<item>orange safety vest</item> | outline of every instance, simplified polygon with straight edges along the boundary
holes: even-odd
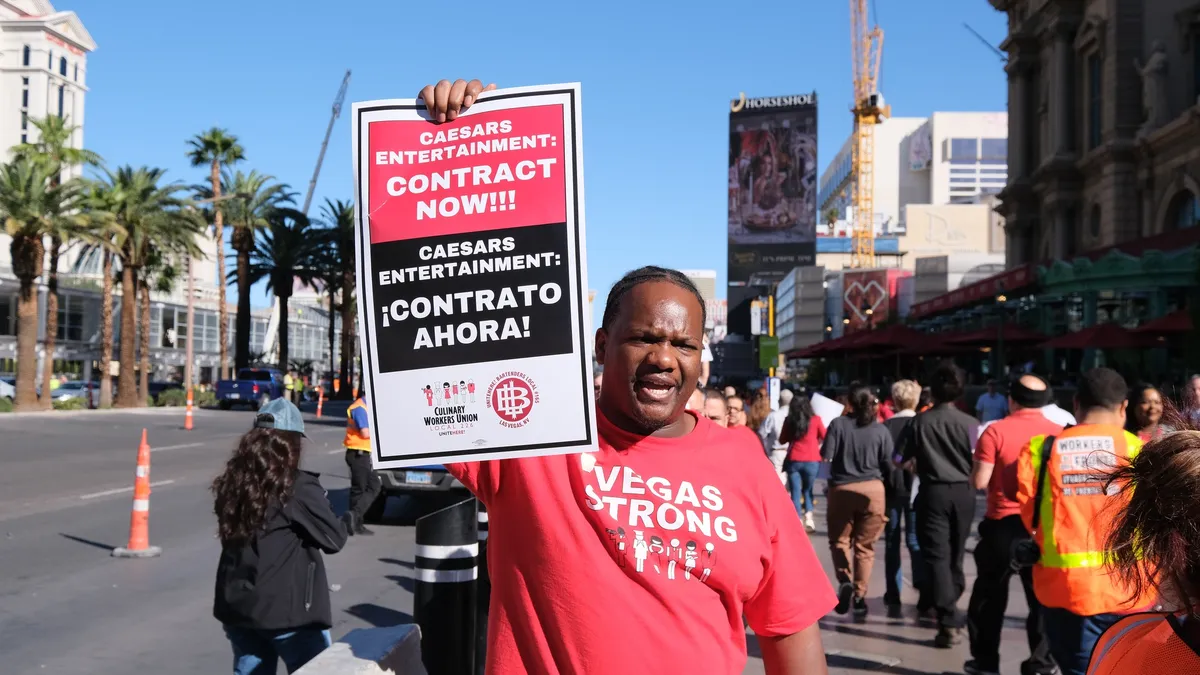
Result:
[[[1092,653],[1087,675],[1127,675],[1145,673],[1200,673],[1200,654],[1180,636],[1179,618],[1171,614],[1159,613],[1143,613],[1126,616],[1109,628],[1101,637]]]
[[[366,407],[362,399],[357,399],[347,410],[347,428],[344,440],[344,445],[347,449],[363,451],[370,451],[371,448],[370,439],[364,436],[361,429],[357,426],[353,418],[353,411],[356,409],[365,409]]]
[[[1033,536],[1041,549],[1041,558],[1032,571],[1035,595],[1044,606],[1066,610],[1081,616],[1138,611],[1151,606],[1156,598],[1151,592],[1138,599],[1105,568],[1104,544],[1118,508],[1106,492],[1103,479],[1097,480],[1096,476],[1136,455],[1143,444],[1136,436],[1118,427],[1103,425],[1082,425],[1068,428],[1056,436],[1043,484],[1038,530]],[[1018,461],[1018,500],[1025,525],[1032,530],[1036,486],[1045,453],[1045,436],[1034,436],[1023,450]]]

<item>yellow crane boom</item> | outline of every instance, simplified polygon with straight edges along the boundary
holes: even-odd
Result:
[[[866,0],[850,0],[851,14],[851,37],[854,89],[854,140],[852,148],[853,204],[852,255],[851,268],[871,268],[875,266],[874,203],[874,127],[890,115],[890,106],[886,106],[878,88],[883,37],[883,31],[876,25],[870,25]]]

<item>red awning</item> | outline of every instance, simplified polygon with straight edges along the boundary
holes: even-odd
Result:
[[[910,311],[910,318],[917,319],[927,315],[960,307],[990,298],[1002,292],[1009,293],[1030,286],[1037,281],[1036,267],[1031,264],[1026,264],[949,292],[924,302],[914,304]]]
[[[1130,331],[1114,323],[1104,323],[1053,338],[1041,344],[1041,348],[1070,349],[1086,349],[1090,348],[1105,349],[1134,349],[1152,347],[1156,345],[1156,340],[1151,336]]]
[[[1001,330],[994,327],[946,336],[942,341],[948,344],[959,345],[992,345],[998,341],[1000,330],[1004,341],[1010,343],[1037,343],[1045,341],[1047,337],[1039,332],[1028,329],[1018,325],[1004,324]]]
[[[1154,335],[1160,335],[1182,333],[1187,333],[1193,331],[1193,326],[1190,314],[1187,310],[1180,310],[1146,323],[1139,327],[1133,332]]]

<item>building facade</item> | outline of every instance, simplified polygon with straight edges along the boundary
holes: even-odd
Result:
[[[877,234],[902,233],[906,227],[905,206],[912,204],[972,204],[1003,189],[1007,178],[1007,114],[991,112],[937,112],[928,117],[898,117],[888,119],[876,128],[875,147],[875,219]],[[852,193],[851,156],[853,136],[846,141],[819,180],[818,202],[823,235],[848,236],[850,224],[848,219]]]
[[[1007,219],[1008,265],[1068,259],[1091,250],[1192,227],[1200,220],[1200,47],[1200,3],[1191,0],[990,0],[992,6],[1008,15],[1009,34],[1002,47],[1008,54],[1010,177],[999,208]]]
[[[11,147],[23,142],[34,141],[36,130],[29,120],[56,115],[78,127],[72,142],[75,147],[83,147],[83,131],[87,74],[87,56],[97,46],[77,15],[70,11],[58,11],[47,0],[0,0],[0,160],[4,159]]]

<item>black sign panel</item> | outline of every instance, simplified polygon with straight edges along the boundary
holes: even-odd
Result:
[[[374,298],[378,311],[379,370],[383,373],[509,359],[568,354],[573,350],[570,322],[570,274],[566,223],[552,224],[372,244]]]

